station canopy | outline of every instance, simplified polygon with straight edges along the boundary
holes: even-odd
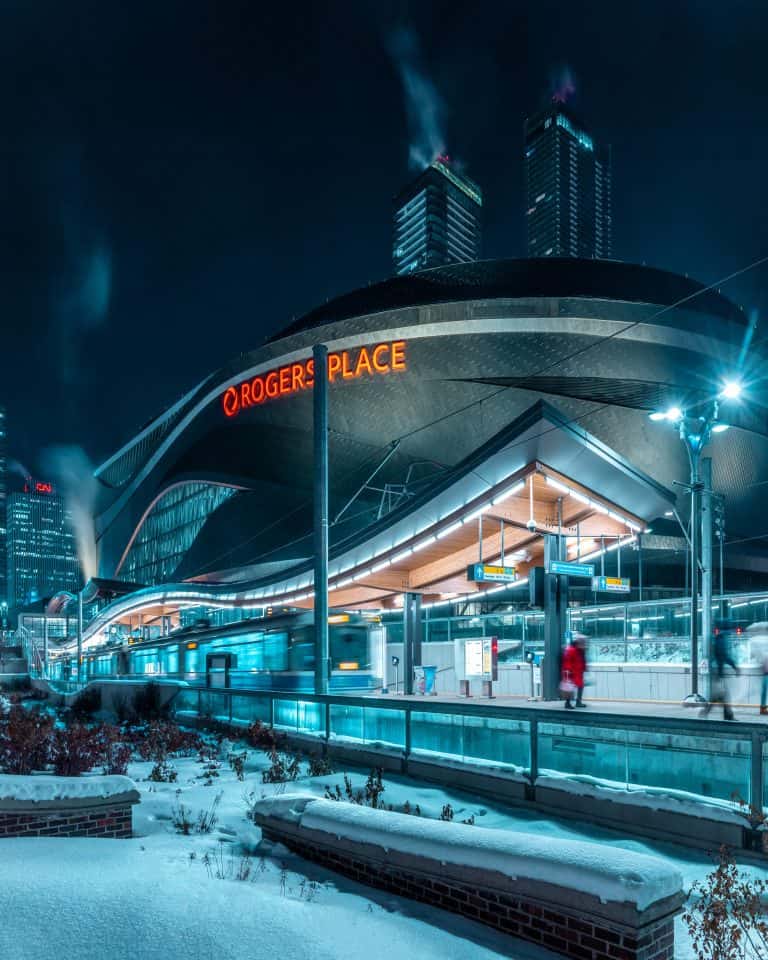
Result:
[[[586,561],[636,541],[650,523],[674,506],[675,496],[548,403],[540,400],[430,487],[363,530],[335,545],[329,559],[329,607],[338,610],[387,610],[402,606],[404,593],[420,593],[424,606],[506,593],[512,601],[527,581],[530,568],[544,565],[544,535],[559,534],[566,538],[567,560]],[[314,600],[312,559],[308,558],[258,581],[230,579],[226,582],[186,582],[138,589],[114,600],[86,627],[86,644],[97,645],[112,625],[119,623],[132,628],[156,624],[165,616],[175,626],[184,607],[246,607],[277,606],[312,609]],[[470,569],[479,563],[506,570],[490,570],[488,580],[476,579]]]

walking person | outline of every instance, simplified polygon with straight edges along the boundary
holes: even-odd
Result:
[[[562,655],[561,679],[560,688],[566,697],[565,704],[565,709],[586,708],[586,704],[583,703],[583,694],[585,682],[585,675],[587,668],[584,635],[573,633]]]
[[[723,719],[732,721],[736,719],[729,701],[728,678],[727,666],[731,668],[735,674],[739,675],[739,670],[731,654],[730,645],[731,623],[719,623],[715,626],[712,650],[712,673],[710,699],[705,705],[701,715],[707,717],[714,703],[722,703],[723,711]]]

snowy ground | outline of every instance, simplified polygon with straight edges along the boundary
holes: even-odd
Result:
[[[176,760],[177,784],[155,784],[146,779],[152,763],[133,763],[128,771],[141,791],[142,803],[134,809],[134,840],[75,839],[0,839],[0,956],[18,960],[50,960],[52,954],[70,960],[250,960],[278,956],[283,960],[354,960],[463,960],[505,957],[517,960],[544,960],[555,955],[444,912],[362,886],[300,860],[283,849],[259,850],[260,832],[246,817],[246,795],[268,796],[285,791],[286,785],[262,785],[261,772],[269,763],[262,752],[249,749],[244,782],[239,782],[225,761],[210,786],[200,777],[204,766],[195,759]],[[437,817],[444,803],[452,803],[457,821],[474,814],[477,824],[503,830],[522,830],[552,837],[579,838],[663,856],[675,862],[689,884],[707,874],[712,864],[705,855],[616,837],[594,828],[556,822],[401,778],[385,776],[384,800],[396,806],[420,804],[422,815]],[[180,836],[172,825],[172,810],[181,801],[195,818],[221,794],[218,825],[210,834]],[[342,773],[311,778],[304,777],[287,788],[323,794],[326,784],[344,783]],[[693,957],[681,924],[677,929],[678,958]],[[366,777],[355,773],[352,783],[361,787]],[[251,870],[247,880],[236,879],[239,871]]]

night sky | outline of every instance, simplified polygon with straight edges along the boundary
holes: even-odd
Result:
[[[573,104],[597,138],[613,144],[614,256],[686,272],[709,283],[768,253],[768,109],[764,60],[768,19],[764,3],[474,2],[264,4],[226,0],[39,3],[5,0],[0,17],[2,311],[4,324],[1,401],[7,405],[10,454],[35,472],[50,444],[79,443],[97,463],[206,374],[328,297],[388,276],[391,197],[411,175],[408,152],[420,133],[408,120],[403,75],[427,106],[442,101],[426,140],[438,137],[485,191],[485,256],[524,255],[522,123],[565,77],[574,80]],[[746,307],[768,312],[768,269],[762,268],[723,289]]]

